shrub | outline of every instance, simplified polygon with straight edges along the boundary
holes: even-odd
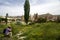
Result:
[[[46,19],[44,18],[38,18],[37,22],[40,23],[46,22]]]

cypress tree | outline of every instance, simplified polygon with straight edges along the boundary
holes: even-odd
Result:
[[[30,5],[29,0],[25,0],[24,9],[24,15],[25,23],[27,24],[29,20],[29,16],[30,10]]]

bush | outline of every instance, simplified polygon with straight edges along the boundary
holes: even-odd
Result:
[[[21,25],[23,23],[19,22],[16,22],[16,25]]]
[[[38,18],[37,22],[40,23],[46,22],[46,19],[44,18]]]

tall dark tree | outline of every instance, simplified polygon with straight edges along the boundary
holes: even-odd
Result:
[[[0,24],[2,20],[0,17]]]
[[[26,24],[28,23],[29,19],[30,7],[30,5],[29,0],[25,0],[24,9],[24,17]]]
[[[58,14],[56,22],[57,21],[59,24],[60,22],[60,14],[59,16]]]
[[[38,13],[34,14],[34,22],[37,22],[38,18]]]
[[[5,19],[6,25],[8,21],[7,16],[8,18],[8,13],[6,13],[6,17]]]

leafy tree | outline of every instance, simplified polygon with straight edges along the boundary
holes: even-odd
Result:
[[[0,18],[0,23],[3,21],[5,21],[5,18]]]
[[[6,13],[6,17],[5,19],[6,25],[8,21],[7,16],[8,18],[8,13]]]
[[[46,19],[41,17],[39,18],[38,18],[37,22],[40,23],[46,22]]]
[[[0,24],[2,20],[0,17]]]
[[[34,14],[34,22],[37,22],[38,20],[38,13]]]
[[[57,22],[59,22],[60,24],[60,15],[58,16],[57,17]]]
[[[29,0],[26,0],[24,6],[24,17],[26,24],[28,23],[29,19],[29,18],[30,6]]]

